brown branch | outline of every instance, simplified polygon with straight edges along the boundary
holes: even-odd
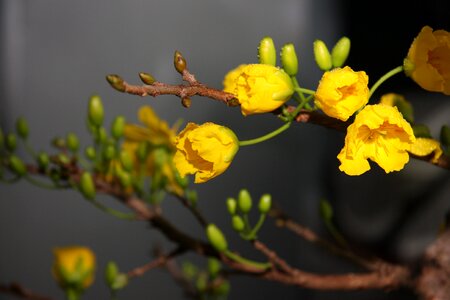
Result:
[[[23,299],[36,300],[53,300],[53,299],[47,296],[40,295],[24,287],[17,283],[12,283],[8,285],[0,284],[0,293],[5,293],[16,296]]]
[[[168,254],[159,254],[157,258],[154,260],[144,265],[135,268],[126,273],[129,278],[138,277],[139,277],[143,275],[147,272],[155,268],[161,267],[167,264],[170,260],[179,255],[185,252],[185,250],[180,248],[176,248],[176,249]]]

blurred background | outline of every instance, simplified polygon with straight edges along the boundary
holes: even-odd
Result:
[[[450,1],[412,1],[392,8],[392,1],[294,0],[277,1],[139,0],[56,1],[48,0],[0,0],[0,125],[6,132],[14,130],[15,119],[23,115],[31,126],[30,142],[38,150],[51,150],[49,142],[53,137],[75,132],[86,146],[90,141],[84,120],[89,98],[96,93],[103,99],[107,125],[118,113],[135,123],[138,109],[143,105],[151,105],[160,117],[172,125],[179,119],[201,123],[209,121],[231,127],[242,140],[260,136],[278,127],[281,123],[272,115],[242,116],[239,110],[208,99],[194,97],[191,109],[182,107],[178,98],[169,96],[143,98],[116,92],[106,83],[105,74],[118,73],[128,82],[139,84],[138,72],[149,72],[162,82],[180,84],[180,76],[172,67],[173,52],[178,49],[187,59],[189,69],[201,82],[221,89],[224,74],[240,64],[257,62],[257,46],[261,38],[271,35],[277,47],[289,42],[294,42],[300,61],[299,83],[304,87],[315,89],[321,74],[313,59],[312,42],[320,38],[331,48],[343,34],[352,40],[352,49],[347,64],[355,70],[365,70],[372,84],[386,72],[401,64],[413,39],[425,24],[437,29],[450,30]],[[374,164],[370,172],[358,177],[349,177],[339,171],[337,156],[343,144],[344,134],[312,125],[296,125],[276,138],[257,146],[241,148],[228,171],[206,184],[196,186],[200,200],[200,207],[210,221],[219,225],[227,235],[231,247],[254,259],[263,259],[232,231],[224,201],[245,186],[256,199],[263,193],[271,193],[275,201],[296,220],[329,238],[318,213],[319,200],[326,197],[335,208],[335,221],[344,236],[357,246],[392,261],[413,264],[419,257],[426,245],[436,237],[438,228],[450,206],[450,173],[420,161],[411,161],[402,172],[387,175]],[[98,257],[97,281],[86,293],[84,299],[107,299],[108,292],[103,280],[103,269],[108,260],[114,260],[125,271],[147,263],[151,258],[152,245],[159,244],[166,250],[172,247],[159,233],[142,223],[119,220],[96,209],[74,191],[48,191],[20,181],[12,185],[0,184],[0,283],[16,281],[31,289],[58,299],[64,298],[50,275],[53,247],[77,244],[91,247]],[[402,291],[326,292],[297,288],[246,277],[233,277],[230,299],[415,299],[415,295]],[[323,273],[356,272],[360,269],[279,229],[269,219],[259,237],[293,265],[308,271]],[[413,103],[417,122],[429,125],[432,134],[437,138],[441,124],[450,124],[450,102],[448,96],[425,92],[404,75],[398,75],[377,90],[376,97],[388,92],[400,93]],[[119,295],[119,299],[183,299],[182,291],[163,270],[154,270],[134,280]],[[163,205],[164,212],[175,223],[203,239],[203,232],[193,218],[174,199],[168,198]],[[187,254],[178,261],[191,260],[204,266],[206,261]],[[105,198],[104,203],[122,210],[112,199]],[[0,299],[13,299],[1,293]]]

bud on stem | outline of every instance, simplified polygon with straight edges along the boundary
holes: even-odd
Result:
[[[181,74],[183,74],[183,72],[186,68],[186,61],[185,59],[179,51],[175,51],[174,58],[174,66],[177,71]]]
[[[116,90],[120,92],[125,92],[125,87],[123,79],[118,75],[114,74],[110,74],[112,75],[107,75],[106,78],[109,84]]]
[[[330,70],[332,67],[332,59],[328,49],[325,43],[321,40],[315,40],[313,44],[313,48],[314,52],[315,60],[317,64],[321,70],[326,71]]]

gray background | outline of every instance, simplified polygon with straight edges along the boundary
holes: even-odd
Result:
[[[269,115],[243,117],[238,109],[227,108],[220,103],[196,97],[190,110],[183,109],[176,97],[141,98],[116,92],[104,80],[106,74],[117,73],[129,82],[139,83],[137,72],[150,72],[161,82],[180,83],[180,78],[172,66],[173,51],[179,49],[187,59],[190,70],[204,83],[221,89],[223,74],[239,64],[257,62],[256,49],[259,40],[266,35],[272,36],[277,46],[293,41],[299,54],[300,68],[299,82],[304,87],[315,88],[321,74],[313,62],[312,43],[317,37],[332,46],[342,34],[352,38],[352,51],[348,63],[354,70],[366,70],[372,83],[385,72],[401,63],[412,40],[423,25],[449,30],[449,4],[444,1],[408,2],[408,9],[393,9],[387,1],[338,1],[326,0],[246,1],[168,0],[164,1],[114,0],[81,1],[23,0],[1,0],[0,6],[0,125],[6,131],[13,130],[14,120],[21,115],[27,118],[32,129],[30,141],[39,150],[51,150],[47,143],[55,136],[62,136],[71,131],[77,133],[85,145],[90,142],[83,120],[89,96],[99,94],[104,102],[108,123],[116,114],[123,114],[129,121],[136,121],[136,112],[141,105],[150,104],[160,116],[172,124],[180,117],[185,121],[203,122],[211,121],[231,127],[242,140],[259,136],[279,126],[279,121]],[[227,172],[206,184],[198,186],[201,207],[210,221],[217,223],[226,232],[232,247],[255,259],[262,258],[232,232],[225,211],[225,199],[246,186],[255,197],[267,192],[300,222],[327,236],[317,213],[318,200],[326,196],[335,206],[338,225],[349,240],[388,259],[412,264],[432,238],[450,205],[449,172],[414,160],[402,172],[386,175],[375,166],[369,173],[359,177],[349,177],[339,172],[336,156],[343,144],[343,134],[311,125],[299,125],[273,140],[260,145],[241,149]],[[59,299],[63,297],[50,276],[53,246],[75,244],[89,245],[98,256],[97,282],[86,293],[84,299],[106,299],[108,294],[102,278],[102,269],[108,260],[115,260],[124,271],[149,262],[152,244],[159,243],[169,250],[171,245],[157,232],[140,223],[118,220],[95,209],[75,191],[47,191],[21,182],[13,185],[0,184],[0,282],[17,281],[32,289]],[[359,299],[414,299],[413,295],[400,291],[388,293],[376,292],[337,293],[312,291],[243,277],[232,278],[231,299]],[[360,271],[355,267],[276,228],[268,221],[260,237],[294,265],[310,271],[325,272]],[[424,92],[408,78],[398,76],[377,91],[402,93],[415,104],[417,121],[429,124],[435,136],[441,125],[450,122],[449,96]],[[184,296],[164,271],[155,270],[135,280],[119,295],[121,299],[180,299]],[[204,234],[193,219],[172,199],[167,199],[163,208],[172,221],[200,237]],[[101,201],[119,209],[123,209],[110,199],[101,197]],[[183,257],[204,264],[202,259],[188,255]],[[10,299],[1,294],[0,299]]]

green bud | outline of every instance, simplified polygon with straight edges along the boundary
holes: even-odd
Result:
[[[214,293],[218,295],[222,295],[225,296],[229,294],[231,287],[229,282],[227,281],[223,281],[220,285],[214,288]]]
[[[238,204],[239,210],[243,213],[247,213],[251,210],[252,204],[252,200],[250,194],[247,189],[241,189],[238,196]]]
[[[125,118],[122,116],[116,116],[116,117],[113,122],[111,128],[111,133],[114,138],[117,139],[121,138],[123,135],[125,124]]]
[[[103,152],[103,156],[105,160],[109,161],[109,160],[113,159],[116,153],[115,147],[112,145],[107,145],[104,150]]]
[[[90,200],[94,200],[96,193],[96,191],[94,183],[92,176],[89,172],[86,171],[81,175],[79,185],[80,190],[84,197]]]
[[[450,128],[448,125],[444,125],[441,127],[440,134],[440,140],[443,146],[449,147],[450,145]]]
[[[320,212],[322,219],[326,221],[330,221],[332,219],[333,215],[333,209],[331,205],[327,200],[323,199],[321,199],[319,204]]]
[[[126,89],[124,83],[123,79],[119,76],[115,74],[111,74],[106,76],[106,79],[111,86],[116,90],[120,92],[125,92]]]
[[[94,147],[90,146],[85,149],[85,155],[88,159],[93,160],[96,158],[96,151]]]
[[[313,44],[314,54],[315,60],[317,64],[321,70],[326,71],[330,70],[332,67],[332,59],[328,49],[325,43],[321,40],[315,40]]]
[[[12,171],[16,174],[20,176],[21,176],[25,175],[27,171],[26,168],[25,164],[23,162],[19,157],[15,155],[11,155],[9,159],[9,166],[11,170]]]
[[[138,74],[140,75],[139,76],[143,83],[148,84],[146,85],[151,85],[156,81],[154,77],[151,74],[142,72]]]
[[[221,264],[219,260],[215,258],[208,258],[208,271],[210,276],[214,278],[215,277],[217,276],[221,269]]]
[[[182,106],[186,108],[190,108],[192,103],[192,102],[191,98],[187,97],[183,97],[181,100],[181,102]]]
[[[196,276],[198,272],[198,268],[195,265],[188,261],[183,261],[182,264],[182,271],[183,275],[186,279],[191,280]]]
[[[77,136],[73,133],[68,133],[66,137],[66,143],[69,150],[73,152],[77,152],[79,148],[79,140]]]
[[[342,67],[348,57],[350,50],[351,42],[350,44],[350,39],[345,36],[338,40],[338,41],[334,46],[332,50],[331,55],[333,67]]]
[[[118,290],[122,289],[127,286],[128,282],[128,276],[125,274],[121,273],[117,275],[115,280],[113,284],[111,284],[110,288],[113,290]]]
[[[104,127],[99,127],[97,131],[95,139],[97,143],[103,144],[104,143],[107,141],[108,137],[107,133]]]
[[[178,171],[174,166],[171,166],[171,167],[173,171],[174,176],[177,183],[181,188],[185,189],[188,187],[189,183],[189,177],[187,176],[181,177],[181,176]]]
[[[198,201],[198,195],[196,190],[187,190],[186,193],[186,197],[189,202],[192,206],[196,206],[196,205]]]
[[[227,199],[226,202],[228,212],[232,215],[236,214],[237,207],[237,203],[235,199],[230,197],[230,198]]]
[[[116,278],[119,273],[119,271],[118,267],[116,263],[112,261],[109,261],[106,266],[105,271],[105,279],[109,287],[111,287],[113,284]]]
[[[8,133],[5,140],[5,145],[8,151],[13,152],[14,152],[17,146],[17,139],[15,134],[11,133]]]
[[[232,220],[232,226],[234,230],[238,232],[242,232],[245,228],[245,224],[242,218],[238,215],[233,215]]]
[[[88,118],[90,123],[96,127],[100,127],[102,125],[104,117],[104,112],[103,105],[101,99],[98,95],[93,95],[90,99],[88,107]]]
[[[59,163],[64,164],[69,164],[70,162],[70,160],[68,156],[62,153],[61,153],[57,156]]]
[[[122,166],[127,172],[131,172],[133,169],[133,162],[132,158],[129,153],[128,151],[122,150],[119,155]]]
[[[66,143],[65,139],[57,137],[52,140],[52,145],[57,148],[59,149],[63,149],[66,148]]]
[[[197,276],[196,284],[196,288],[200,293],[204,293],[206,291],[207,287],[207,277],[205,273],[200,273],[198,277]]]
[[[412,127],[415,137],[432,138],[430,131],[427,125],[421,124],[416,124],[412,126]]]
[[[174,65],[176,70],[181,74],[183,73],[183,72],[186,68],[186,61],[185,59],[179,51],[175,51],[174,56]]]
[[[141,142],[138,146],[137,151],[136,149],[136,154],[138,158],[141,162],[145,162],[146,159],[148,155],[149,151],[149,144],[146,142]]]
[[[39,167],[40,168],[45,170],[48,166],[50,162],[50,160],[48,154],[44,152],[40,152],[37,158],[37,162]]]
[[[291,76],[295,76],[298,72],[298,60],[296,52],[293,43],[288,43],[290,44],[286,44],[282,47],[281,54],[281,60],[283,68],[287,74]]]
[[[222,232],[217,226],[213,224],[209,224],[206,229],[206,234],[208,239],[210,243],[217,251],[222,252],[227,250],[228,246],[225,237]]]
[[[24,139],[26,139],[27,138],[29,133],[29,129],[27,121],[22,117],[21,117],[17,119],[16,124],[16,129],[18,136]]]
[[[260,42],[258,49],[258,56],[260,64],[265,64],[269,65],[276,66],[276,51],[274,43],[272,38],[270,37],[264,37]]]
[[[156,167],[161,168],[165,165],[168,160],[168,157],[167,150],[163,148],[156,148],[155,150],[154,148],[153,155],[154,162],[156,166]]]
[[[121,187],[127,188],[131,186],[132,184],[132,177],[130,173],[123,171],[119,172],[118,172],[117,176],[118,176],[120,183],[123,186]]]
[[[272,198],[270,194],[265,194],[261,196],[259,203],[259,207],[258,207],[261,214],[265,214],[268,213],[271,208],[272,200]]]

